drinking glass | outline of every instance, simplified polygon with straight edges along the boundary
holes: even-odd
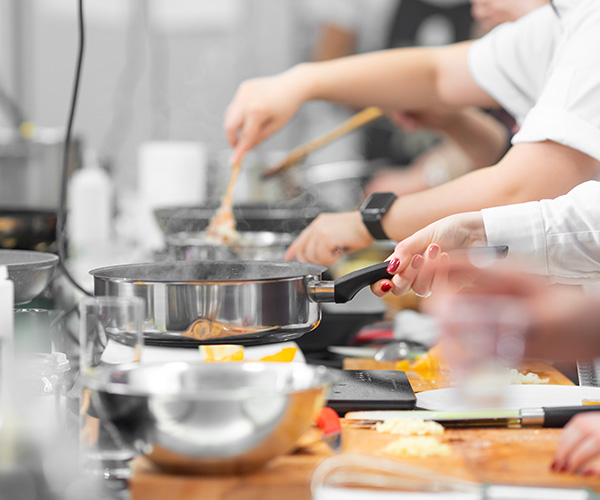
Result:
[[[135,456],[135,451],[121,440],[115,429],[102,419],[101,409],[94,407],[92,394],[85,384],[85,380],[94,376],[94,371],[100,367],[108,365],[139,362],[143,343],[142,325],[144,314],[144,302],[138,297],[101,297],[85,297],[79,303],[80,321],[80,372],[84,377],[83,387],[80,404],[80,446],[81,466],[85,472],[109,479],[125,479],[130,476],[129,461]]]
[[[525,345],[525,334],[528,324],[527,312],[519,300],[509,296],[494,295],[458,294],[448,300],[439,316],[441,320],[443,353],[451,369],[453,382],[457,385],[462,401],[456,403],[470,407],[486,407],[495,408],[503,406],[506,387],[510,384],[511,376],[509,369],[516,368],[523,358]]]

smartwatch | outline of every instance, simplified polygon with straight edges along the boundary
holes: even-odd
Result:
[[[381,223],[383,217],[397,197],[394,193],[388,192],[382,193],[373,193],[364,201],[359,210],[361,214],[363,223],[373,238],[377,240],[382,240],[389,239],[383,230]]]

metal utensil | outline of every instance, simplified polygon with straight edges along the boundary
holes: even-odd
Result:
[[[385,345],[378,349],[374,356],[374,360],[380,362],[390,361],[394,361],[406,359],[410,355],[411,351],[410,346],[406,342],[402,341],[392,342]]]
[[[9,277],[14,283],[14,301],[15,305],[20,305],[29,302],[42,293],[48,284],[58,263],[59,259],[57,255],[48,253],[22,250],[0,250],[0,265],[5,265],[8,269]]]
[[[515,410],[478,410],[456,411],[374,411],[352,412],[345,415],[346,420],[364,425],[386,420],[419,419],[436,421],[446,427],[512,427],[529,428],[533,427],[556,428],[563,427],[574,416],[580,413],[593,411],[600,412],[600,405],[584,406],[552,407],[526,408]]]
[[[119,437],[165,470],[198,474],[241,473],[256,469],[274,457],[288,452],[293,449],[299,437],[313,425],[313,420],[323,403],[333,376],[326,368],[296,363],[231,363],[217,364],[176,362],[178,363],[117,365],[98,368],[83,382],[91,391],[91,400],[97,414],[112,426]]]
[[[383,278],[390,278],[385,262],[356,271],[332,281],[321,281],[325,267],[300,263],[260,261],[211,261],[207,262],[170,262],[115,266],[89,271],[94,276],[95,294],[112,296],[127,295],[139,296],[145,301],[147,314],[144,328],[146,340],[175,339],[200,343],[240,343],[247,344],[291,340],[313,330],[319,323],[321,316],[321,303],[328,302],[344,303],[352,299],[359,290]]]

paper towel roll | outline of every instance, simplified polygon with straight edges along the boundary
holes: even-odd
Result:
[[[208,157],[206,145],[196,142],[163,141],[165,142],[148,142],[141,145],[138,152],[138,213],[136,226],[138,243],[144,248],[153,249],[158,249],[165,245],[163,235],[154,216],[154,209],[161,207],[199,205],[205,201],[207,194],[207,171]]]
[[[166,141],[164,142],[148,142],[141,145],[138,154],[138,182],[140,198],[143,204],[152,208],[171,206],[196,205],[204,202],[206,198],[207,154],[206,148],[203,144],[195,142],[186,142]]]

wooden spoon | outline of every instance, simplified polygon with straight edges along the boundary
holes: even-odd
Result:
[[[382,110],[376,107],[368,107],[357,113],[333,130],[296,148],[289,153],[287,157],[274,166],[267,169],[261,174],[265,178],[272,177],[295,165],[303,159],[309,154],[344,135],[380,117],[384,114]]]
[[[241,162],[237,162],[232,166],[232,170],[226,191],[219,208],[209,223],[206,233],[210,238],[222,243],[230,243],[239,239],[240,236],[236,229],[236,223],[232,208],[232,198],[233,190],[241,168]]]

